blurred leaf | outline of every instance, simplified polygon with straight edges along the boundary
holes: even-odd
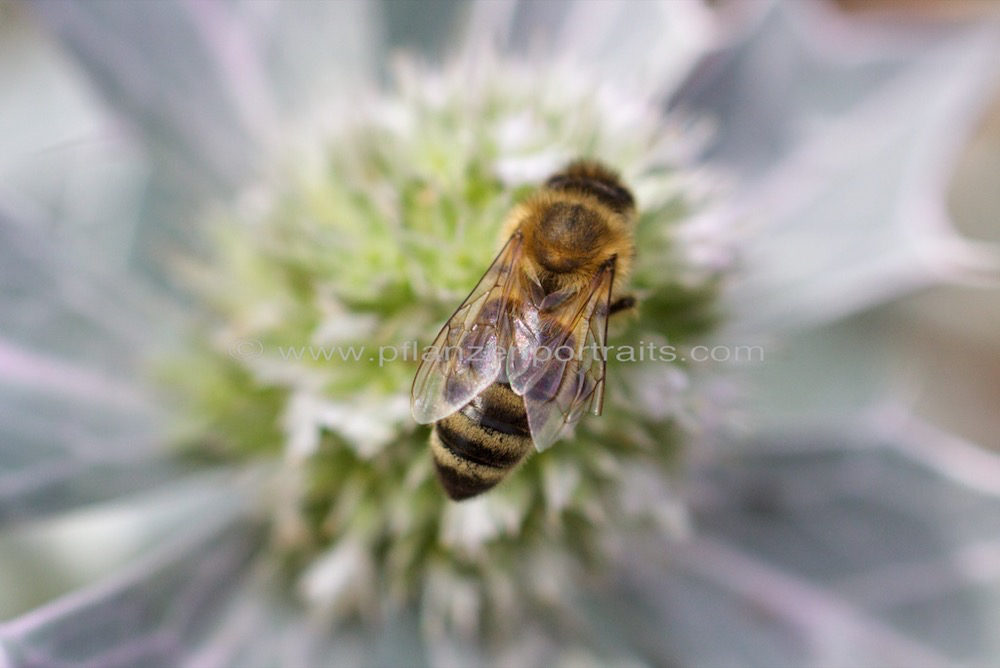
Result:
[[[966,89],[971,83],[990,88],[990,66],[997,52],[993,26],[967,22],[896,25],[842,14],[824,0],[805,3],[792,0],[760,0],[745,7],[739,23],[728,26],[729,36],[715,52],[702,60],[673,97],[672,106],[684,111],[707,113],[716,120],[716,130],[707,146],[706,157],[728,164],[752,180],[766,176],[766,170],[795,153],[804,142],[822,136],[837,119],[848,115],[864,121],[866,107],[878,104],[877,100],[907,78],[917,78],[937,93],[934,103],[960,110],[983,101],[990,91]],[[952,76],[971,77],[960,90],[949,87],[933,88],[933,83],[948,82]],[[918,109],[903,107],[898,109],[903,118],[931,106],[926,96]],[[943,91],[962,94],[961,100],[937,100]],[[899,92],[916,95],[910,85]]]
[[[130,179],[141,179],[141,192],[119,192],[114,204],[128,209],[131,270],[176,290],[170,264],[174,257],[204,251],[200,226],[206,200],[228,195],[245,185],[263,164],[269,149],[282,142],[299,117],[342,99],[344,90],[357,90],[374,81],[377,44],[372,6],[359,0],[331,2],[226,2],[152,3],[123,0],[38,0],[27,7],[56,35],[104,98],[113,113],[123,117],[137,136],[130,146],[127,137],[115,136],[127,155],[140,154]],[[61,225],[85,223],[79,213],[86,202],[68,201],[68,208],[58,220]],[[108,157],[98,153],[89,180],[113,167]],[[78,148],[52,157],[61,159],[55,174],[74,166],[65,160],[85,152]]]
[[[176,331],[180,318],[175,306],[144,287],[138,277],[126,283],[118,272],[90,264],[94,259],[69,252],[49,237],[42,226],[28,223],[23,215],[15,215],[0,203],[0,265],[5,269],[0,276],[0,336],[6,345],[17,346],[38,353],[81,362],[110,375],[127,376],[136,369],[144,353]]]
[[[299,106],[313,103],[342,86],[358,83],[373,74],[371,28],[367,7],[362,2],[310,3],[253,2],[136,3],[125,0],[72,1],[39,0],[29,6],[68,48],[115,111],[125,116],[141,134],[142,140],[170,169],[169,176],[195,193],[219,192],[241,185],[253,169],[259,150],[275,136],[282,113],[303,111]]]
[[[104,405],[98,400],[62,395],[48,391],[38,392],[0,384],[0,526],[129,493],[177,476],[178,471],[167,459],[155,430],[156,421],[141,410]]]
[[[782,338],[775,337],[759,342],[763,350],[761,362],[736,369],[744,396],[741,405],[753,430],[759,433],[806,434],[818,435],[833,434],[844,442],[850,442],[868,428],[865,419],[876,408],[900,392],[899,356],[896,350],[897,334],[890,319],[878,312],[866,312],[849,319],[813,330],[794,332]],[[737,451],[744,447],[742,443],[732,443],[728,446]]]
[[[111,105],[126,116],[154,150],[170,163],[178,174],[186,174],[192,189],[207,181],[210,186],[235,186],[245,174],[256,146],[246,114],[210,44],[206,42],[193,10],[183,12],[181,8],[195,6],[172,3],[138,3],[116,0],[90,2],[41,0],[28,5],[59,37]]]
[[[715,117],[718,129],[706,157],[735,170],[739,183],[735,217],[751,221],[755,229],[745,254],[749,279],[737,286],[732,297],[741,331],[785,329],[820,324],[944,278],[957,278],[1000,266],[995,252],[989,254],[961,242],[951,228],[943,204],[953,163],[994,86],[1000,34],[995,24],[960,24],[910,31],[841,16],[824,3],[772,2],[752,6],[763,7],[740,40],[703,60],[673,101],[683,111]]]
[[[233,495],[234,475],[215,471],[204,471],[176,478],[165,484],[150,484],[128,495],[110,501],[82,504],[59,513],[4,527],[0,537],[0,589],[5,593],[0,602],[0,620],[10,619],[72,591],[115,573],[158,544],[191,529],[193,516],[199,516],[208,506],[232,504],[227,495]]]
[[[336,666],[340,668],[378,668],[384,666],[409,666],[420,668],[429,665],[426,656],[428,650],[421,636],[417,617],[412,610],[392,614],[390,618],[366,625],[320,618],[306,619],[298,603],[280,594],[278,583],[257,579],[247,583],[222,613],[202,642],[190,649],[183,665],[192,668],[207,666],[240,666],[244,668],[299,668],[303,666]]]
[[[67,61],[56,44],[21,12],[8,10],[10,15],[0,22],[0,200],[31,215],[31,224],[45,226],[47,243],[57,242],[110,268],[124,268],[128,263],[136,225],[135,215],[142,199],[147,173],[145,158],[121,137],[121,132]]]
[[[458,0],[428,0],[418,3],[410,2],[406,0],[381,0],[380,4],[384,20],[385,40],[388,51],[402,49],[430,54],[439,57],[451,55],[451,49],[457,28],[456,23],[469,4]]]
[[[380,64],[385,57],[381,21],[384,17],[385,9],[364,0],[338,0],[334,2],[284,2],[280,0],[256,0],[252,2],[218,2],[211,13],[202,12],[193,19],[203,24],[209,21],[204,39],[211,43],[219,39],[231,39],[231,54],[224,63],[228,77],[236,78],[238,96],[250,92],[239,79],[247,76],[245,59],[258,58],[260,70],[258,86],[263,88],[254,95],[271,94],[283,131],[285,119],[293,121],[304,113],[312,113],[335,101],[340,102],[353,97],[353,92],[373,84]],[[408,6],[414,4],[405,1],[396,4]],[[249,98],[243,104],[253,103],[255,99]]]
[[[648,95],[650,89],[660,92],[669,91],[685,74],[710,38],[711,21],[708,9],[698,0],[648,0],[637,3],[627,3],[587,0],[554,0],[542,2],[480,0],[472,5],[465,34],[466,48],[473,57],[486,45],[498,44],[502,50],[523,54],[529,58],[566,59],[584,64],[595,74],[619,85],[637,85]]]
[[[167,340],[176,326],[172,308],[135,283],[124,283],[116,272],[89,267],[88,258],[65,252],[39,225],[29,225],[0,208],[0,387],[0,521],[23,518],[125,493],[172,474],[163,459],[156,430],[162,412],[156,399],[144,386],[141,375],[148,350]]]
[[[204,636],[207,626],[245,578],[245,569],[259,543],[259,527],[238,521],[239,503],[223,503],[217,498],[197,515],[196,526],[115,575],[39,608],[26,615],[0,625],[0,655],[8,665],[21,668],[61,665],[123,666],[176,666],[191,646]]]
[[[653,562],[631,564],[631,599],[653,607],[648,614],[660,618],[679,665],[748,666],[994,665],[1000,658],[995,627],[1000,601],[1000,498],[961,486],[908,456],[908,447],[889,441],[869,440],[867,449],[808,450],[791,444],[779,450],[772,445],[714,467],[693,489],[698,532],[690,543],[668,547],[666,555],[674,568],[657,571]]]

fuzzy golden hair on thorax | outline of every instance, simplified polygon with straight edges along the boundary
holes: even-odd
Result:
[[[544,285],[555,288],[584,287],[606,262],[615,259],[615,295],[628,278],[634,253],[633,224],[635,213],[634,199],[612,171],[594,162],[578,161],[549,178],[544,188],[524,201],[513,211],[501,233],[504,241],[517,231],[522,234],[525,252],[525,269]]]

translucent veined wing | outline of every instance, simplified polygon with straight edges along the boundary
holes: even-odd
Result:
[[[609,263],[596,275],[589,288],[572,297],[556,293],[546,297],[537,313],[538,321],[534,336],[539,344],[530,362],[518,370],[516,377],[509,379],[512,389],[523,398],[532,437],[537,450],[544,450],[557,440],[564,427],[578,421],[587,411],[599,415],[602,409],[606,363],[606,333],[614,275],[614,263]],[[508,361],[508,370],[517,363]]]
[[[435,422],[453,413],[481,393],[501,376],[505,350],[510,339],[511,326],[508,306],[512,290],[519,274],[518,265],[522,244],[521,234],[517,231],[507,242],[481,280],[444,326],[430,347],[425,350],[411,389],[411,411],[416,421],[423,424]]]
[[[538,362],[536,354],[542,344],[541,339],[545,325],[541,316],[541,309],[550,308],[557,299],[557,295],[546,297],[542,288],[534,277],[524,276],[520,283],[518,294],[523,303],[516,313],[511,314],[511,333],[510,344],[505,352],[507,356],[503,374],[506,382],[510,383],[513,388],[524,388],[531,374],[537,368]],[[558,293],[563,299],[576,296],[576,293],[563,293]]]

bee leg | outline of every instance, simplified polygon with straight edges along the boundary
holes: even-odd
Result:
[[[632,310],[637,306],[637,299],[632,295],[624,295],[614,302],[610,304],[609,311],[609,316],[612,316],[619,312]]]

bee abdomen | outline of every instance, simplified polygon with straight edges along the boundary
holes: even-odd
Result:
[[[505,397],[497,397],[497,393],[508,393],[520,401],[509,389],[494,386],[460,411],[435,423],[431,438],[431,448],[438,476],[450,498],[459,500],[475,496],[492,488],[520,463],[533,446],[522,404],[520,412],[505,410],[513,408]]]
[[[455,423],[460,422],[462,418],[458,417],[452,420],[444,420],[436,424],[438,437],[443,447],[453,456],[481,466],[504,470],[511,468],[519,462],[525,453],[499,447],[495,435],[491,435],[488,430],[469,420],[457,430]]]

